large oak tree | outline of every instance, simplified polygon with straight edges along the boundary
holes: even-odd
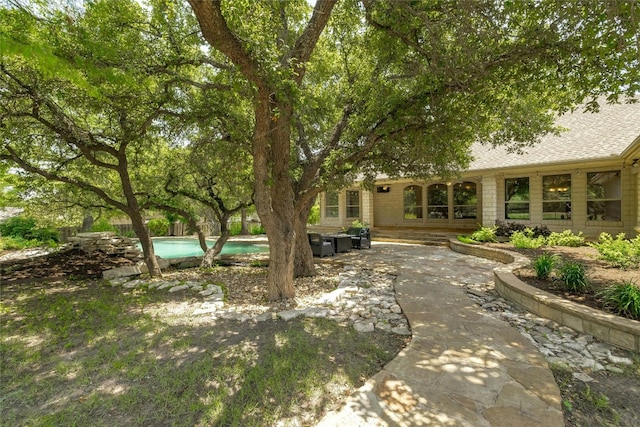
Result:
[[[368,183],[379,173],[420,177],[453,174],[468,165],[470,144],[478,140],[519,149],[535,141],[538,136],[553,130],[554,113],[565,111],[585,99],[590,102],[603,93],[615,101],[620,93],[634,94],[638,89],[638,55],[637,12],[635,2],[479,1],[431,1],[317,0],[312,10],[305,1],[262,2],[246,1],[189,0],[205,40],[217,52],[222,53],[254,90],[244,94],[253,103],[254,125],[252,141],[256,205],[270,240],[270,262],[267,289],[269,299],[294,297],[293,276],[312,270],[305,232],[306,218],[315,196],[325,188],[339,188],[358,175]]]

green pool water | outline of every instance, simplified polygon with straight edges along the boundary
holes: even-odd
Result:
[[[200,247],[198,240],[190,238],[153,238],[154,249],[156,254],[162,258],[168,259],[195,256],[202,256],[203,252]],[[240,242],[228,241],[223,248],[221,254],[238,254],[261,253],[268,252],[269,248],[267,243]],[[207,246],[212,247],[215,243],[215,241],[207,240]],[[141,246],[138,242],[138,246],[141,250]]]

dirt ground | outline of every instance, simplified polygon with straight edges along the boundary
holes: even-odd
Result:
[[[566,426],[601,426],[605,425],[636,426],[640,425],[640,373],[637,361],[635,367],[620,375],[605,371],[588,373],[595,380],[587,384],[575,378],[571,372],[553,369],[562,394]],[[102,270],[132,263],[125,259],[105,256],[89,258],[77,251],[53,253],[47,256],[17,261],[0,261],[0,284],[26,286],[33,283],[41,285],[43,281],[67,278],[100,278]],[[565,258],[585,264],[591,288],[587,294],[577,296],[566,293],[557,282],[537,280],[532,269],[524,268],[515,272],[521,280],[550,292],[589,306],[601,309],[603,304],[597,295],[598,291],[609,284],[630,280],[640,283],[640,272],[636,270],[627,271],[610,268],[602,261],[597,260],[597,251],[589,247],[571,248],[544,248]],[[230,303],[243,307],[242,311],[251,312],[252,307],[265,304],[262,284],[266,273],[264,268],[245,267],[240,278],[222,269],[205,273],[196,269],[168,273],[182,276],[212,274],[225,283],[237,283],[229,297]],[[333,262],[320,262],[318,266],[320,275],[315,278],[300,279],[297,288],[297,299],[314,298],[318,293],[330,291],[336,284],[322,278],[324,271],[327,277],[335,277],[335,270],[343,267]],[[296,302],[281,302],[274,305],[273,310],[294,307]],[[532,259],[542,252],[541,250],[521,250],[520,252]],[[491,246],[514,250],[510,244],[495,244]],[[639,356],[630,354],[631,358]]]

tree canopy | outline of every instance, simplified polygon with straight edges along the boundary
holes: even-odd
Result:
[[[82,3],[82,9],[52,11],[42,16],[13,8],[2,8],[0,130],[3,159],[45,177],[75,184],[124,211],[140,211],[158,188],[157,176],[164,172],[155,160],[173,146],[187,146],[201,136],[229,143],[223,151],[239,158],[251,154],[255,204],[270,241],[269,299],[294,297],[293,274],[313,274],[313,264],[306,238],[306,219],[316,196],[325,189],[340,189],[357,178],[369,185],[377,176],[448,177],[468,167],[470,144],[479,141],[518,150],[548,132],[556,132],[554,117],[584,101],[594,110],[602,94],[612,103],[639,90],[638,10],[634,1],[584,2],[531,1],[317,0],[312,8],[306,1],[190,0],[191,11],[174,2],[113,0]],[[130,179],[130,190],[120,185]]]

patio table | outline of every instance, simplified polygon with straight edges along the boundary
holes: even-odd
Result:
[[[334,249],[335,253],[345,252],[349,252],[351,249],[351,236],[346,234],[336,234],[334,235],[323,235],[323,240],[332,242]]]

